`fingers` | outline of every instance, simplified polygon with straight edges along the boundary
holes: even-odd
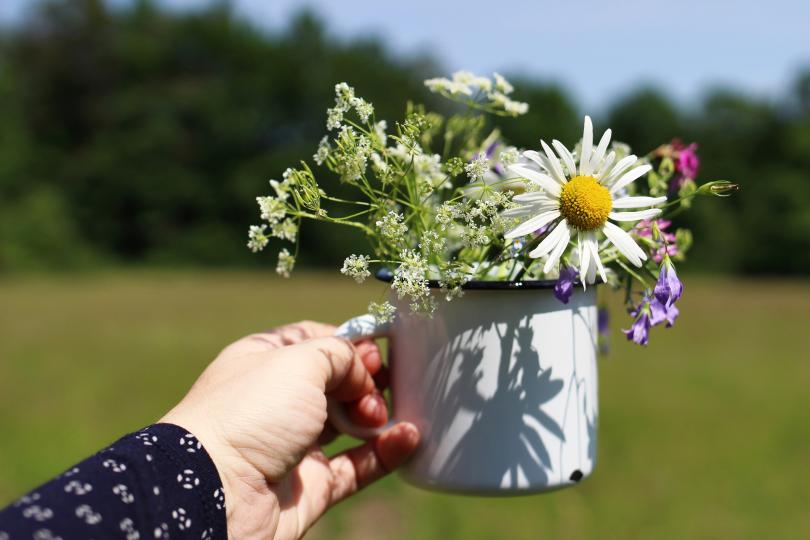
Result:
[[[263,352],[302,342],[314,338],[333,335],[336,327],[332,325],[311,321],[302,321],[286,325],[267,331],[249,335],[231,344],[223,350],[222,354],[231,357],[237,357],[249,354]]]
[[[284,345],[293,345],[310,339],[330,336],[334,335],[336,328],[334,325],[327,324],[314,321],[301,321],[299,322],[285,325],[269,331],[268,334],[275,335],[280,337]]]
[[[344,499],[405,463],[418,446],[420,438],[419,432],[413,424],[407,423],[399,423],[374,439],[340,454],[331,459],[329,465],[335,480],[330,502],[334,504]]]
[[[358,400],[347,405],[347,413],[351,422],[354,424],[365,427],[376,427],[384,425],[388,420],[388,416],[387,405],[382,395],[376,392],[364,396]]]
[[[356,343],[355,346],[358,353],[361,357],[370,374],[374,375],[379,371],[382,366],[382,358],[377,344],[372,340],[363,340]]]
[[[314,339],[284,349],[292,354],[292,359],[295,365],[310,372],[326,393],[341,401],[354,401],[374,391],[374,384],[370,374],[352,343],[342,338],[334,337],[323,337]]]

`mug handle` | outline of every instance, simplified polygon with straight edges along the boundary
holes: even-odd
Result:
[[[397,422],[391,418],[384,426],[374,427],[358,426],[351,421],[342,403],[327,396],[327,405],[328,419],[332,426],[340,432],[356,438],[366,440],[378,436]],[[354,342],[363,339],[372,339],[388,336],[391,328],[390,323],[378,324],[375,317],[369,314],[365,314],[351,319],[345,322],[336,329],[335,335]]]

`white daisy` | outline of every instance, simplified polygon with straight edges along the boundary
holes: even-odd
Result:
[[[580,155],[575,157],[563,144],[556,140],[552,141],[553,149],[541,140],[544,154],[534,151],[527,151],[522,155],[540,166],[541,172],[518,163],[509,167],[511,172],[539,186],[540,190],[517,195],[512,199],[522,205],[503,213],[508,217],[532,216],[504,236],[508,239],[519,237],[555,223],[554,227],[529,255],[534,258],[548,256],[543,269],[546,274],[557,264],[568,246],[572,236],[576,235],[580,262],[580,278],[583,283],[593,283],[598,272],[603,281],[607,281],[606,272],[599,255],[599,231],[635,266],[641,266],[647,256],[626,231],[612,222],[629,222],[653,218],[661,213],[660,209],[650,207],[666,202],[666,197],[625,196],[625,187],[652,170],[650,165],[635,165],[639,159],[633,154],[616,161],[616,152],[607,152],[611,134],[610,128],[605,132],[597,146],[593,146],[593,129],[590,117],[586,115]],[[645,209],[621,212],[617,209]]]

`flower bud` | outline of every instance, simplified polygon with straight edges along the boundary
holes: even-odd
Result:
[[[723,197],[727,197],[740,189],[740,186],[725,180],[718,180],[702,184],[698,189],[696,194],[701,195],[705,195]]]

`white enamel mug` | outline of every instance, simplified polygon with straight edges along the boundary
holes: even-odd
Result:
[[[422,437],[419,449],[400,472],[408,482],[424,488],[459,493],[487,495],[516,495],[553,490],[572,485],[591,474],[595,464],[598,410],[597,391],[597,317],[595,288],[577,289],[566,306],[557,300],[548,282],[477,282],[468,284],[464,296],[449,302],[439,299],[439,306],[432,318],[410,313],[406,302],[400,302],[394,323],[379,326],[369,314],[346,321],[336,333],[353,340],[369,337],[388,337],[392,400],[392,421],[408,421],[418,426]],[[330,420],[338,430],[360,438],[371,438],[383,430],[353,426],[337,402],[330,402]]]

